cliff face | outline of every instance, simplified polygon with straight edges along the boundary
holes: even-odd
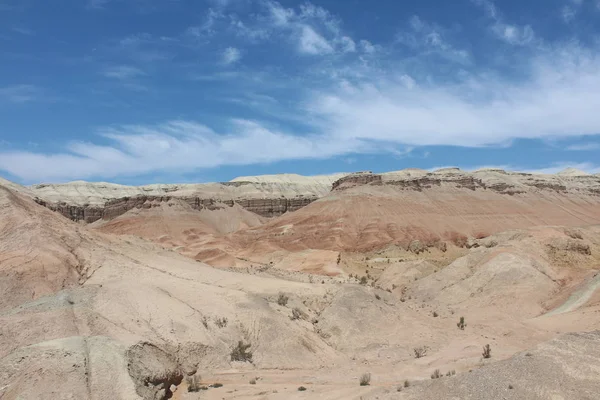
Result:
[[[471,172],[465,172],[455,168],[448,168],[430,172],[415,169],[379,174],[374,174],[370,172],[364,172],[347,175],[334,182],[332,186],[333,191],[344,191],[363,186],[393,186],[404,190],[419,191],[440,187],[475,190],[487,190],[502,194],[513,195],[532,193],[539,191],[567,194],[600,196],[600,176],[584,174],[577,175],[567,174],[545,175],[503,171],[490,169]]]
[[[37,203],[57,212],[74,221],[83,221],[87,223],[92,223],[101,219],[106,220],[111,220],[135,208],[141,209],[152,207],[161,202],[167,202],[176,197],[166,196],[141,196],[121,198],[107,201],[104,206],[86,205],[71,205],[65,202],[55,203],[50,203],[38,198],[34,199]],[[211,210],[219,209],[224,205],[231,207],[235,204],[238,204],[247,210],[264,217],[273,217],[297,210],[320,198],[312,195],[311,197],[259,199],[220,200],[212,198],[190,197],[177,197],[177,199],[182,200],[189,204],[193,209],[200,210],[206,209]]]
[[[91,223],[101,219],[111,220],[133,209],[150,208],[159,203],[175,199],[186,202],[194,209],[199,210],[207,209],[212,210],[237,204],[249,211],[264,217],[276,217],[288,212],[298,210],[330,192],[332,183],[344,175],[338,174],[329,176],[306,177],[295,175],[283,175],[239,178],[230,182],[201,184],[157,185],[134,187],[104,183],[75,182],[64,184],[51,185],[45,184],[32,186],[27,189],[29,194],[39,204],[59,213],[72,220]]]

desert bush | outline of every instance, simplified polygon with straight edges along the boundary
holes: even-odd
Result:
[[[366,285],[368,281],[368,278],[366,276],[362,276],[364,277],[361,277],[360,282],[361,285]]]
[[[192,375],[194,376],[187,376],[186,378],[187,388],[188,392],[199,392],[201,389],[200,381],[200,377],[196,375]]]
[[[290,316],[291,320],[297,320],[301,318],[302,317],[302,313],[300,309],[296,308],[295,307],[292,311],[292,315]]]
[[[432,317],[438,317],[439,315],[435,310],[432,315],[434,316]]]
[[[381,300],[381,298],[379,294],[375,294],[375,298],[378,300]]]
[[[489,344],[487,344],[483,347],[483,351],[482,354],[483,358],[487,359],[491,358],[491,349]]]
[[[341,261],[341,253],[338,253],[337,261],[337,265],[339,265]]]
[[[279,295],[277,301],[278,305],[282,306],[286,306],[289,300],[289,297],[283,293],[279,293]]]
[[[371,374],[370,373],[366,373],[361,376],[359,382],[361,387],[362,386],[366,386],[370,385],[371,378]]]
[[[404,387],[407,388],[410,386],[410,382],[407,380],[405,380],[404,383]]]
[[[213,388],[218,388],[223,387],[223,384],[219,383],[215,383],[209,386]]]
[[[464,328],[468,325],[465,322],[465,321],[464,317],[460,317],[460,321],[457,323],[457,327],[462,330],[464,330]]]
[[[427,346],[422,346],[420,347],[414,348],[413,351],[416,359],[421,358],[426,356],[428,350]]]
[[[250,380],[249,383],[249,384],[254,385],[257,383],[257,379],[255,378],[254,378]]]
[[[456,374],[455,370],[451,370],[453,371],[448,371],[446,374],[447,377],[454,376]]]
[[[202,323],[205,328],[208,329],[208,320],[206,316],[203,316],[202,319]]]
[[[228,322],[227,318],[223,317],[221,318],[215,318],[215,323],[219,328],[223,328],[227,326]]]
[[[431,379],[437,379],[442,377],[443,376],[440,371],[441,370],[437,369],[431,374]]]
[[[236,347],[233,348],[230,355],[231,357],[231,361],[252,362],[252,352],[248,350],[251,346],[251,344],[246,344],[242,341],[239,341]]]
[[[298,391],[305,391],[307,390],[306,387],[302,386],[301,385],[298,389]]]

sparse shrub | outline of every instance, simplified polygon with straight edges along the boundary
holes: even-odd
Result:
[[[203,316],[202,321],[203,326],[207,329],[208,329],[208,320],[206,316]]]
[[[428,347],[426,346],[423,346],[415,348],[413,350],[415,357],[416,358],[418,359],[426,356],[428,349]]]
[[[339,265],[341,261],[341,253],[338,253],[337,261],[337,265]]]
[[[489,344],[487,344],[483,347],[483,351],[482,354],[483,358],[487,359],[491,358],[491,349]]]
[[[381,298],[379,294],[375,294],[375,298],[378,300],[381,300]]]
[[[509,387],[507,388],[512,390],[514,388],[512,384],[510,384],[507,386]]]
[[[302,386],[301,385],[298,389],[298,391],[305,391],[307,390],[306,387]]]
[[[221,318],[215,318],[215,323],[219,328],[223,328],[227,326],[228,322],[227,318],[223,317]]]
[[[361,376],[359,382],[361,387],[362,386],[369,386],[370,384],[371,379],[371,375],[370,373],[366,373]]]
[[[361,277],[360,282],[361,285],[366,285],[368,281],[368,278],[366,276],[362,276],[364,277]]]
[[[439,369],[436,369],[431,375],[431,379],[438,379],[442,377],[443,375],[441,374]]]
[[[432,317],[438,317],[439,315],[435,310],[432,315],[434,316]]]
[[[302,317],[302,313],[300,309],[296,308],[295,307],[292,311],[292,315],[290,317],[291,320],[297,320],[301,318]]]
[[[254,385],[256,385],[257,381],[257,380],[258,379],[254,378],[250,380],[249,383],[249,384]]]
[[[187,388],[188,392],[197,392],[201,390],[200,379],[200,377],[196,375],[192,375],[194,376],[187,376],[186,378]]]
[[[450,377],[455,375],[456,374],[455,370],[451,370],[453,371],[448,371],[446,374],[447,377]]]
[[[215,383],[209,386],[213,388],[218,388],[223,387],[223,384],[219,383]]]
[[[465,322],[465,321],[464,317],[460,317],[460,321],[457,323],[457,327],[462,330],[464,330],[464,328],[468,325]]]
[[[407,380],[405,380],[404,383],[404,387],[407,388],[410,386],[410,382]]]
[[[251,346],[251,344],[246,344],[242,341],[239,341],[236,347],[233,348],[231,352],[231,361],[252,362],[252,352],[248,350]]]
[[[277,301],[278,305],[282,306],[286,306],[289,300],[289,297],[283,293],[279,293],[279,295]]]

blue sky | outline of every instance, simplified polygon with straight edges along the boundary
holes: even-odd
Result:
[[[468,169],[489,166],[532,171],[554,172],[571,165],[596,174],[600,167],[600,0],[510,0],[402,1],[316,0],[312,2],[257,0],[0,0],[0,175],[21,183],[60,182],[81,179],[128,183],[225,181],[241,175],[280,173],[318,174],[364,170],[385,171],[411,167],[426,168],[457,166]]]

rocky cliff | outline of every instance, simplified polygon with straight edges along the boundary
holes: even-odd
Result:
[[[237,204],[252,212],[265,217],[279,216],[289,211],[294,211],[305,206],[329,193],[333,182],[340,178],[343,174],[310,177],[288,174],[281,175],[237,178],[230,182],[199,184],[152,185],[137,187],[119,185],[107,183],[92,183],[80,181],[63,184],[42,184],[32,186],[23,190],[38,203],[63,215],[71,220],[91,223],[101,219],[110,220],[134,208],[149,208],[159,203],[174,199],[183,200],[196,210],[214,209]]]
[[[512,195],[528,193],[532,193],[538,190],[564,193],[600,196],[600,176],[587,174],[585,172],[569,169],[557,174],[539,174],[504,171],[499,169],[484,169],[472,172],[461,171],[457,168],[445,168],[431,172],[417,169],[410,169],[380,174],[376,174],[369,172],[363,172],[346,175],[333,183],[332,191],[343,191],[364,185],[377,186],[388,185],[407,190],[418,191],[444,186],[462,189],[479,190],[488,190],[503,194]]]

